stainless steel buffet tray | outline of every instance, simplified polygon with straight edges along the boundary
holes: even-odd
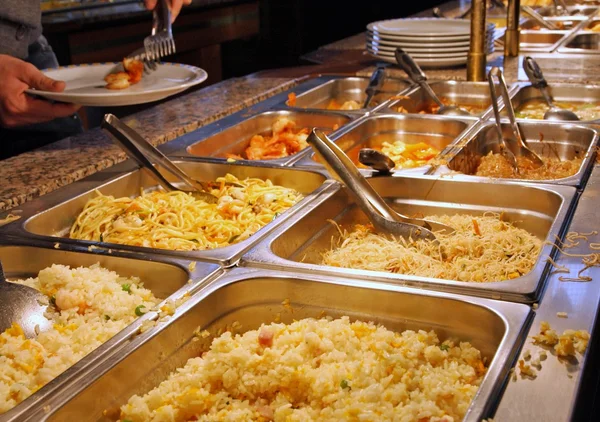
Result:
[[[432,90],[442,99],[446,98],[454,104],[469,106],[485,107],[479,114],[472,114],[476,117],[486,118],[491,112],[491,101],[489,93],[489,84],[486,82],[474,82],[445,80],[429,81]],[[420,87],[416,86],[411,89],[401,96],[402,98],[392,101],[387,108],[392,111],[397,112],[400,106],[405,109],[409,113],[419,113],[425,108],[434,105],[433,101],[430,98]]]
[[[462,136],[465,131],[477,123],[478,119],[472,118],[454,117],[431,115],[397,114],[375,114],[358,120],[345,128],[333,134],[331,138],[356,164],[358,160],[358,153],[361,148],[380,147],[383,142],[392,142],[400,140],[408,144],[424,142],[442,151]],[[317,165],[323,167],[314,152],[310,149],[297,164],[308,167]],[[431,167],[426,165],[415,168],[394,170],[394,174],[400,172],[404,173],[409,172],[423,174]]]
[[[170,372],[184,365],[189,358],[198,356],[209,347],[212,337],[238,322],[241,326],[239,332],[256,329],[263,323],[269,323],[279,319],[285,323],[308,317],[318,318],[325,315],[336,317],[347,315],[353,320],[365,320],[383,324],[389,329],[399,331],[414,329],[435,330],[441,339],[456,337],[470,341],[490,362],[489,369],[463,421],[479,421],[491,413],[508,377],[508,372],[523,340],[523,332],[528,326],[532,313],[529,307],[524,305],[424,291],[377,283],[315,275],[237,268],[209,285],[182,306],[177,318],[169,320],[136,337],[105,361],[81,376],[29,415],[30,421],[114,421],[119,415],[119,408],[134,394],[144,394],[164,380]],[[203,338],[193,335],[200,330],[209,330],[211,337]],[[281,305],[287,298],[289,306]]]
[[[598,132],[594,129],[582,125],[556,122],[549,122],[529,121],[519,120],[519,125],[525,138],[532,149],[543,157],[558,157],[562,160],[578,157],[584,159],[576,175],[560,179],[545,180],[511,179],[526,182],[535,183],[567,185],[581,187],[585,184],[595,160],[596,154],[595,150],[598,142]],[[489,181],[494,179],[474,175],[480,162],[481,157],[491,152],[499,153],[495,123],[491,122],[483,122],[474,133],[459,141],[453,150],[447,150],[445,158],[447,165],[437,168],[434,174],[441,175],[450,172],[459,172],[481,181]],[[512,132],[507,121],[503,126],[503,132],[508,139],[512,139]],[[510,180],[508,179],[495,179],[499,180]]]
[[[546,259],[554,253],[554,243],[565,227],[576,192],[575,188],[566,186],[538,185],[498,181],[473,181],[457,178],[451,178],[404,175],[400,177],[377,177],[369,179],[370,184],[399,211],[406,215],[465,214],[480,215],[487,211],[502,212],[509,221],[533,234],[541,240],[551,242],[543,245],[534,267],[529,273],[515,279],[485,283],[474,283],[381,272],[322,266],[322,253],[328,251],[339,237],[339,232],[329,219],[347,229],[357,223],[368,224],[367,218],[354,204],[345,189],[332,187],[330,196],[324,196],[293,216],[242,257],[242,261],[251,266],[284,269],[298,273],[322,273],[374,281],[383,281],[399,284],[526,302],[535,301],[543,288],[549,265]]]
[[[369,82],[369,78],[363,77],[343,77],[330,80],[309,90],[297,94],[295,106],[286,101],[285,104],[289,107],[295,109],[299,108],[304,109],[327,109],[333,100],[341,106],[345,101],[355,101],[359,103],[363,112],[362,106],[366,98],[365,90]],[[411,82],[403,79],[391,78],[386,78],[379,92],[373,98],[370,104],[370,108],[408,89],[412,84]]]
[[[61,249],[55,249],[52,243],[3,237],[0,243],[0,260],[9,279],[34,277],[43,269],[55,264],[67,265],[72,267],[89,266],[98,263],[102,266],[123,276],[140,278],[146,288],[150,289],[160,299],[177,299],[187,294],[191,296],[201,288],[205,282],[221,274],[223,270],[215,264],[197,262],[191,271],[190,261],[149,255],[102,251],[91,252],[86,249],[69,245],[61,245]],[[157,312],[151,311],[135,321],[108,341],[96,349],[25,400],[7,412],[0,415],[0,421],[11,420],[23,420],[35,405],[42,403],[55,392],[60,392],[62,387],[70,380],[75,378],[88,368],[98,364],[103,361],[110,352],[118,348],[140,329],[142,324],[158,317]]]
[[[242,179],[252,177],[271,180],[275,184],[295,189],[304,194],[305,198],[247,239],[226,247],[209,250],[186,252],[78,240],[68,238],[69,229],[88,200],[96,195],[96,189],[105,195],[120,197],[138,196],[142,189],[154,188],[158,185],[147,172],[139,169],[131,169],[125,172],[115,167],[35,200],[27,203],[12,213],[18,212],[21,218],[0,228],[0,236],[4,233],[27,238],[94,247],[99,247],[135,251],[145,253],[165,254],[220,263],[225,266],[233,265],[244,251],[260,240],[267,232],[318,196],[330,181],[315,168],[311,171],[278,167],[210,162],[203,160],[188,160],[175,161],[185,171],[191,176],[199,180],[211,181],[228,173]]]
[[[600,86],[596,85],[588,85],[564,83],[553,83],[548,85],[548,91],[555,102],[592,103],[600,103]],[[514,94],[511,96],[513,107],[518,115],[519,110],[527,101],[534,100],[545,101],[539,89],[535,88],[528,83],[521,82],[514,90]],[[600,118],[592,120],[583,120],[577,123],[591,123],[600,124]],[[541,119],[533,119],[523,118],[532,122],[533,120],[544,121]]]
[[[255,135],[267,135],[272,136],[272,127],[275,122],[284,118],[295,122],[297,129],[317,127],[328,133],[350,122],[352,117],[340,113],[315,110],[311,111],[297,111],[280,110],[276,111],[266,111],[239,122],[205,139],[200,140],[187,147],[187,153],[192,156],[219,158],[226,160],[229,154],[241,156],[249,145],[251,138]],[[284,165],[294,160],[301,152],[286,157],[269,160],[247,160],[252,163],[266,161],[272,164]]]

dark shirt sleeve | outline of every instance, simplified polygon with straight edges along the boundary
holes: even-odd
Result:
[[[42,31],[41,22],[41,0],[0,0],[0,54],[6,54],[23,59],[28,55],[28,46],[32,43],[40,36]]]

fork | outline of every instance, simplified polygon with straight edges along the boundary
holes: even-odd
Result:
[[[144,39],[144,45],[147,60],[151,61],[155,61],[167,55],[175,54],[175,42],[172,34],[171,17],[171,13],[168,7],[166,0],[159,0],[153,12],[153,23],[151,35]]]

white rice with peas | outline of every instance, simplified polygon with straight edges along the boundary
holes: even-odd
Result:
[[[49,296],[50,305],[46,316],[54,322],[52,329],[39,334],[35,339],[26,339],[21,328],[17,324],[0,334],[0,413],[7,411],[28,397],[124,328],[144,312],[151,309],[160,301],[135,278],[126,278],[97,265],[73,269],[63,265],[54,265],[39,272],[38,277],[14,281],[34,288]]]
[[[273,323],[240,335],[227,332],[214,339],[209,350],[199,357],[193,358],[144,396],[134,395],[121,409],[121,421],[137,422],[146,421],[329,421],[355,420],[366,421],[457,421],[463,418],[486,372],[480,352],[468,343],[448,340],[441,343],[434,331],[407,331],[396,333],[374,323],[353,322],[346,316],[341,318],[302,319],[291,324]]]

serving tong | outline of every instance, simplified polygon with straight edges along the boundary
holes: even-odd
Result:
[[[307,139],[308,144],[312,146],[330,174],[346,186],[362,210],[367,216],[376,229],[382,232],[410,239],[425,239],[433,241],[437,241],[433,231],[443,231],[447,234],[453,233],[454,229],[443,224],[428,220],[408,217],[393,210],[368,182],[344,152],[319,129],[313,129]]]
[[[0,263],[0,302],[2,306],[0,309],[0,334],[11,327],[15,323],[21,327],[26,338],[34,338],[40,333],[46,331],[52,327],[53,323],[44,316],[50,299],[47,296],[35,289],[28,286],[9,282],[6,280],[1,261]]]
[[[182,191],[190,193],[196,198],[212,204],[217,202],[218,198],[209,192],[211,186],[209,183],[200,181],[191,177],[177,166],[155,147],[143,138],[140,134],[111,114],[106,114],[101,123],[101,127],[111,133],[113,141],[123,149],[127,154],[131,158],[144,168],[148,170],[164,189],[168,191]],[[160,171],[155,166],[155,164],[159,165],[170,173],[179,180],[177,187],[170,183]],[[229,182],[229,185],[241,186],[241,185]],[[185,189],[179,187],[185,187]]]
[[[497,67],[492,67],[488,73],[488,79],[494,114],[496,122],[496,126],[501,153],[508,161],[511,165],[515,174],[519,174],[518,166],[516,156],[523,156],[530,160],[535,168],[537,168],[543,165],[542,159],[533,151],[528,146],[516,120],[514,111],[508,90],[502,71]],[[510,143],[514,148],[509,148],[502,131],[499,101],[496,91],[496,85],[494,81],[495,76],[498,80],[503,101],[509,120],[510,126],[513,136]]]

